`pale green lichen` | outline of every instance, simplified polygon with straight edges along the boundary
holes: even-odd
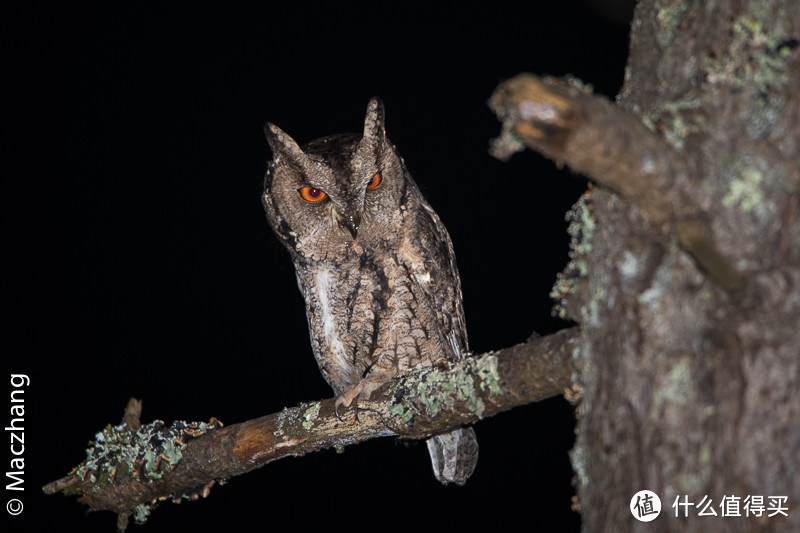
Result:
[[[556,281],[551,289],[550,296],[556,303],[553,310],[553,314],[564,319],[570,318],[567,311],[567,300],[570,295],[575,294],[579,291],[581,279],[585,278],[588,274],[588,263],[586,257],[592,249],[592,241],[596,228],[596,222],[592,213],[591,194],[588,192],[582,195],[579,199],[566,214],[566,219],[569,223],[567,231],[570,236],[570,260],[563,272],[558,273]]]
[[[314,421],[318,415],[320,408],[319,402],[311,404],[304,412],[302,416],[304,420],[301,425],[307,430],[310,430],[313,425]]]
[[[703,64],[707,72],[707,80],[712,83],[721,83],[738,89],[749,83],[756,83],[760,90],[764,91],[771,87],[781,86],[790,80],[785,63],[791,52],[790,48],[780,46],[787,35],[773,24],[769,24],[770,32],[765,34],[763,22],[746,15],[734,21],[734,36],[727,51],[723,56],[706,58]]]
[[[581,323],[588,324],[600,328],[601,320],[604,314],[601,308],[604,307],[612,307],[611,303],[608,299],[608,294],[607,290],[603,285],[597,286],[593,297],[589,300],[588,305],[581,306]]]
[[[684,148],[686,140],[689,135],[703,131],[705,124],[705,120],[702,114],[693,112],[687,113],[682,110],[672,110],[670,104],[663,108],[669,115],[670,119],[662,122],[664,125],[664,139],[675,148],[679,150]],[[679,102],[687,105],[695,105],[696,101],[689,101],[687,102]]]
[[[575,473],[577,484],[579,489],[584,489],[590,485],[590,478],[588,472],[589,463],[585,445],[582,441],[584,440],[580,435],[578,441],[569,453],[570,458],[573,470]]]
[[[92,483],[103,482],[113,484],[118,475],[129,475],[142,482],[149,483],[161,478],[166,472],[176,467],[183,457],[182,450],[186,447],[185,440],[197,437],[222,425],[213,418],[210,423],[177,421],[170,426],[166,426],[163,421],[157,420],[133,430],[125,424],[114,426],[109,425],[95,435],[95,439],[86,451],[86,459],[72,471],[82,480],[87,480]],[[135,517],[138,522],[145,521],[150,511],[150,505],[141,505],[136,508]]]
[[[763,201],[764,197],[762,186],[764,178],[763,174],[757,169],[750,167],[743,167],[739,172],[740,176],[731,180],[728,193],[723,197],[722,201],[723,207],[730,208],[738,204],[745,213],[751,211]]]
[[[146,476],[152,479],[159,479],[163,476],[163,472],[156,470],[156,458],[158,457],[155,452],[151,449],[147,449],[144,453],[143,461],[143,471]]]
[[[667,374],[663,385],[655,389],[650,416],[654,419],[658,419],[662,415],[661,410],[667,403],[683,407],[690,405],[695,402],[692,374],[692,366],[688,359],[682,357],[670,370]]]
[[[447,408],[453,401],[452,396],[448,393],[454,390],[460,391],[460,384],[448,381],[449,373],[448,373],[435,368],[430,371],[425,373],[417,384],[415,394],[422,402],[425,414],[429,416],[435,416],[442,410]]]
[[[387,406],[387,410],[390,415],[395,416],[399,416],[404,423],[410,421],[412,414],[402,402],[392,403],[390,402]]]
[[[780,117],[785,106],[786,85],[791,82],[791,67],[789,63],[793,50],[798,44],[787,21],[791,18],[786,16],[785,9],[770,2],[751,2],[748,6],[748,12],[735,20],[733,24],[733,34],[728,47],[723,54],[706,58],[703,65],[707,73],[706,79],[712,84],[722,84],[740,90],[751,90],[755,103],[742,107],[739,117],[747,127],[748,132],[753,139],[763,138]]]
[[[388,413],[399,418],[404,423],[408,423],[418,414],[429,418],[434,417],[443,411],[452,409],[456,402],[465,403],[470,411],[480,417],[485,410],[485,405],[476,392],[476,376],[480,390],[499,395],[503,394],[495,357],[484,356],[479,358],[468,357],[465,361],[449,369],[445,367],[434,367],[423,371],[419,374],[400,383],[393,400],[389,401],[386,406]]]
[[[592,212],[589,194],[583,194],[570,211],[567,213],[566,218],[570,223],[568,227],[568,233],[572,239],[571,248],[581,255],[586,255],[592,250],[592,238],[596,229],[596,221]]]
[[[679,492],[691,494],[696,493],[707,487],[708,481],[710,479],[713,468],[712,460],[713,456],[712,444],[706,441],[699,444],[699,452],[698,463],[699,467],[698,471],[686,472],[679,477]]]
[[[510,129],[504,128],[499,136],[490,140],[489,153],[494,157],[503,161],[507,161],[515,153],[524,151],[525,145],[521,138],[512,132]]]
[[[176,446],[174,441],[168,440],[163,443],[162,446],[163,451],[162,456],[167,460],[170,467],[174,467],[181,460],[183,456],[181,451],[186,445],[180,445]]]
[[[638,274],[640,270],[640,261],[636,254],[628,250],[624,250],[622,260],[618,263],[618,268],[623,277],[630,279],[635,278]]]
[[[482,416],[485,410],[485,406],[483,402],[476,394],[473,381],[472,376],[466,376],[461,373],[456,374],[461,374],[462,379],[456,381],[457,385],[458,397],[461,401],[466,399],[469,411],[475,413],[480,417]]]
[[[656,35],[656,39],[660,47],[667,48],[673,40],[678,27],[682,20],[684,15],[688,8],[688,4],[683,1],[679,1],[667,6],[662,7],[657,11],[656,19],[659,24]]]
[[[277,418],[277,427],[278,431],[282,431],[283,427],[287,420],[293,418],[294,411],[287,408],[284,408],[278,413]]]
[[[703,102],[698,96],[689,96],[689,97],[669,102],[659,107],[658,111],[644,118],[644,123],[653,131],[659,131],[667,142],[680,151],[685,145],[686,139],[690,134],[703,131],[706,126],[706,120],[703,114],[696,111],[703,109]]]
[[[482,357],[477,362],[477,373],[480,379],[479,386],[482,392],[488,389],[491,394],[502,395],[503,391],[500,385],[500,377],[498,371],[498,362],[496,357]]]
[[[141,524],[145,523],[151,511],[151,506],[147,504],[140,504],[136,506],[134,513],[134,518],[136,522]]]

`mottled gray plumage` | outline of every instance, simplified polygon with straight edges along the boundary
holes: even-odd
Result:
[[[419,365],[429,366],[439,359],[458,360],[469,351],[459,278],[450,237],[434,210],[426,203],[394,146],[386,139],[383,104],[377,99],[369,101],[363,134],[343,134],[321,138],[301,147],[279,128],[269,123],[264,129],[274,157],[266,174],[264,204],[270,224],[290,252],[305,301],[313,350],[322,374],[337,395],[337,406],[355,406],[359,395],[366,396],[388,380]],[[471,474],[477,461],[478,449],[473,428],[464,428],[427,440],[435,473],[440,482],[463,484]]]

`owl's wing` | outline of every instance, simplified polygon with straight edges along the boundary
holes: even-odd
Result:
[[[468,340],[462,298],[461,284],[453,247],[449,234],[435,211],[423,200],[418,215],[418,228],[415,245],[419,247],[427,270],[427,283],[420,283],[421,288],[431,303],[431,307],[435,312],[442,331],[453,348],[454,358],[459,359],[469,351]]]
[[[425,276],[427,283],[419,283],[420,287],[430,301],[442,328],[453,349],[453,357],[458,360],[469,351],[462,299],[460,278],[456,263],[454,249],[448,233],[435,211],[426,203],[422,201],[422,207],[419,211],[418,245],[424,257],[429,275]],[[454,483],[462,486],[472,474],[477,464],[479,447],[474,430],[469,426],[428,438],[427,443],[435,476],[443,484]]]

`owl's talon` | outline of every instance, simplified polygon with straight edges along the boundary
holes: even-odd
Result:
[[[361,384],[359,384],[347,390],[336,398],[334,408],[335,415],[340,421],[345,422],[339,413],[339,408],[343,405],[347,407],[352,405],[355,421],[359,421],[358,410],[358,404],[357,400],[362,389]]]
[[[334,413],[337,418],[342,422],[346,422],[345,421],[341,416],[339,413],[339,402],[338,397],[337,399],[334,406]]]
[[[337,399],[336,403],[335,401],[334,412],[335,416],[342,422],[346,422],[339,413],[339,406],[341,402]],[[360,421],[359,420],[357,402],[353,407],[354,417],[356,422]]]

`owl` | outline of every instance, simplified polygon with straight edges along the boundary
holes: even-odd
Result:
[[[336,414],[351,408],[357,421],[358,397],[364,398],[387,381],[418,366],[429,366],[442,359],[456,361],[467,354],[468,348],[460,282],[451,240],[439,217],[423,197],[394,145],[386,137],[383,102],[373,97],[368,106],[362,134],[341,134],[320,138],[300,147],[290,136],[270,122],[264,128],[273,156],[266,174],[263,201],[269,222],[278,238],[290,252],[300,290],[305,299],[312,348],[320,370],[336,395]],[[464,484],[474,470],[479,449],[473,428],[467,427],[429,438],[427,442],[436,479],[444,483]]]

